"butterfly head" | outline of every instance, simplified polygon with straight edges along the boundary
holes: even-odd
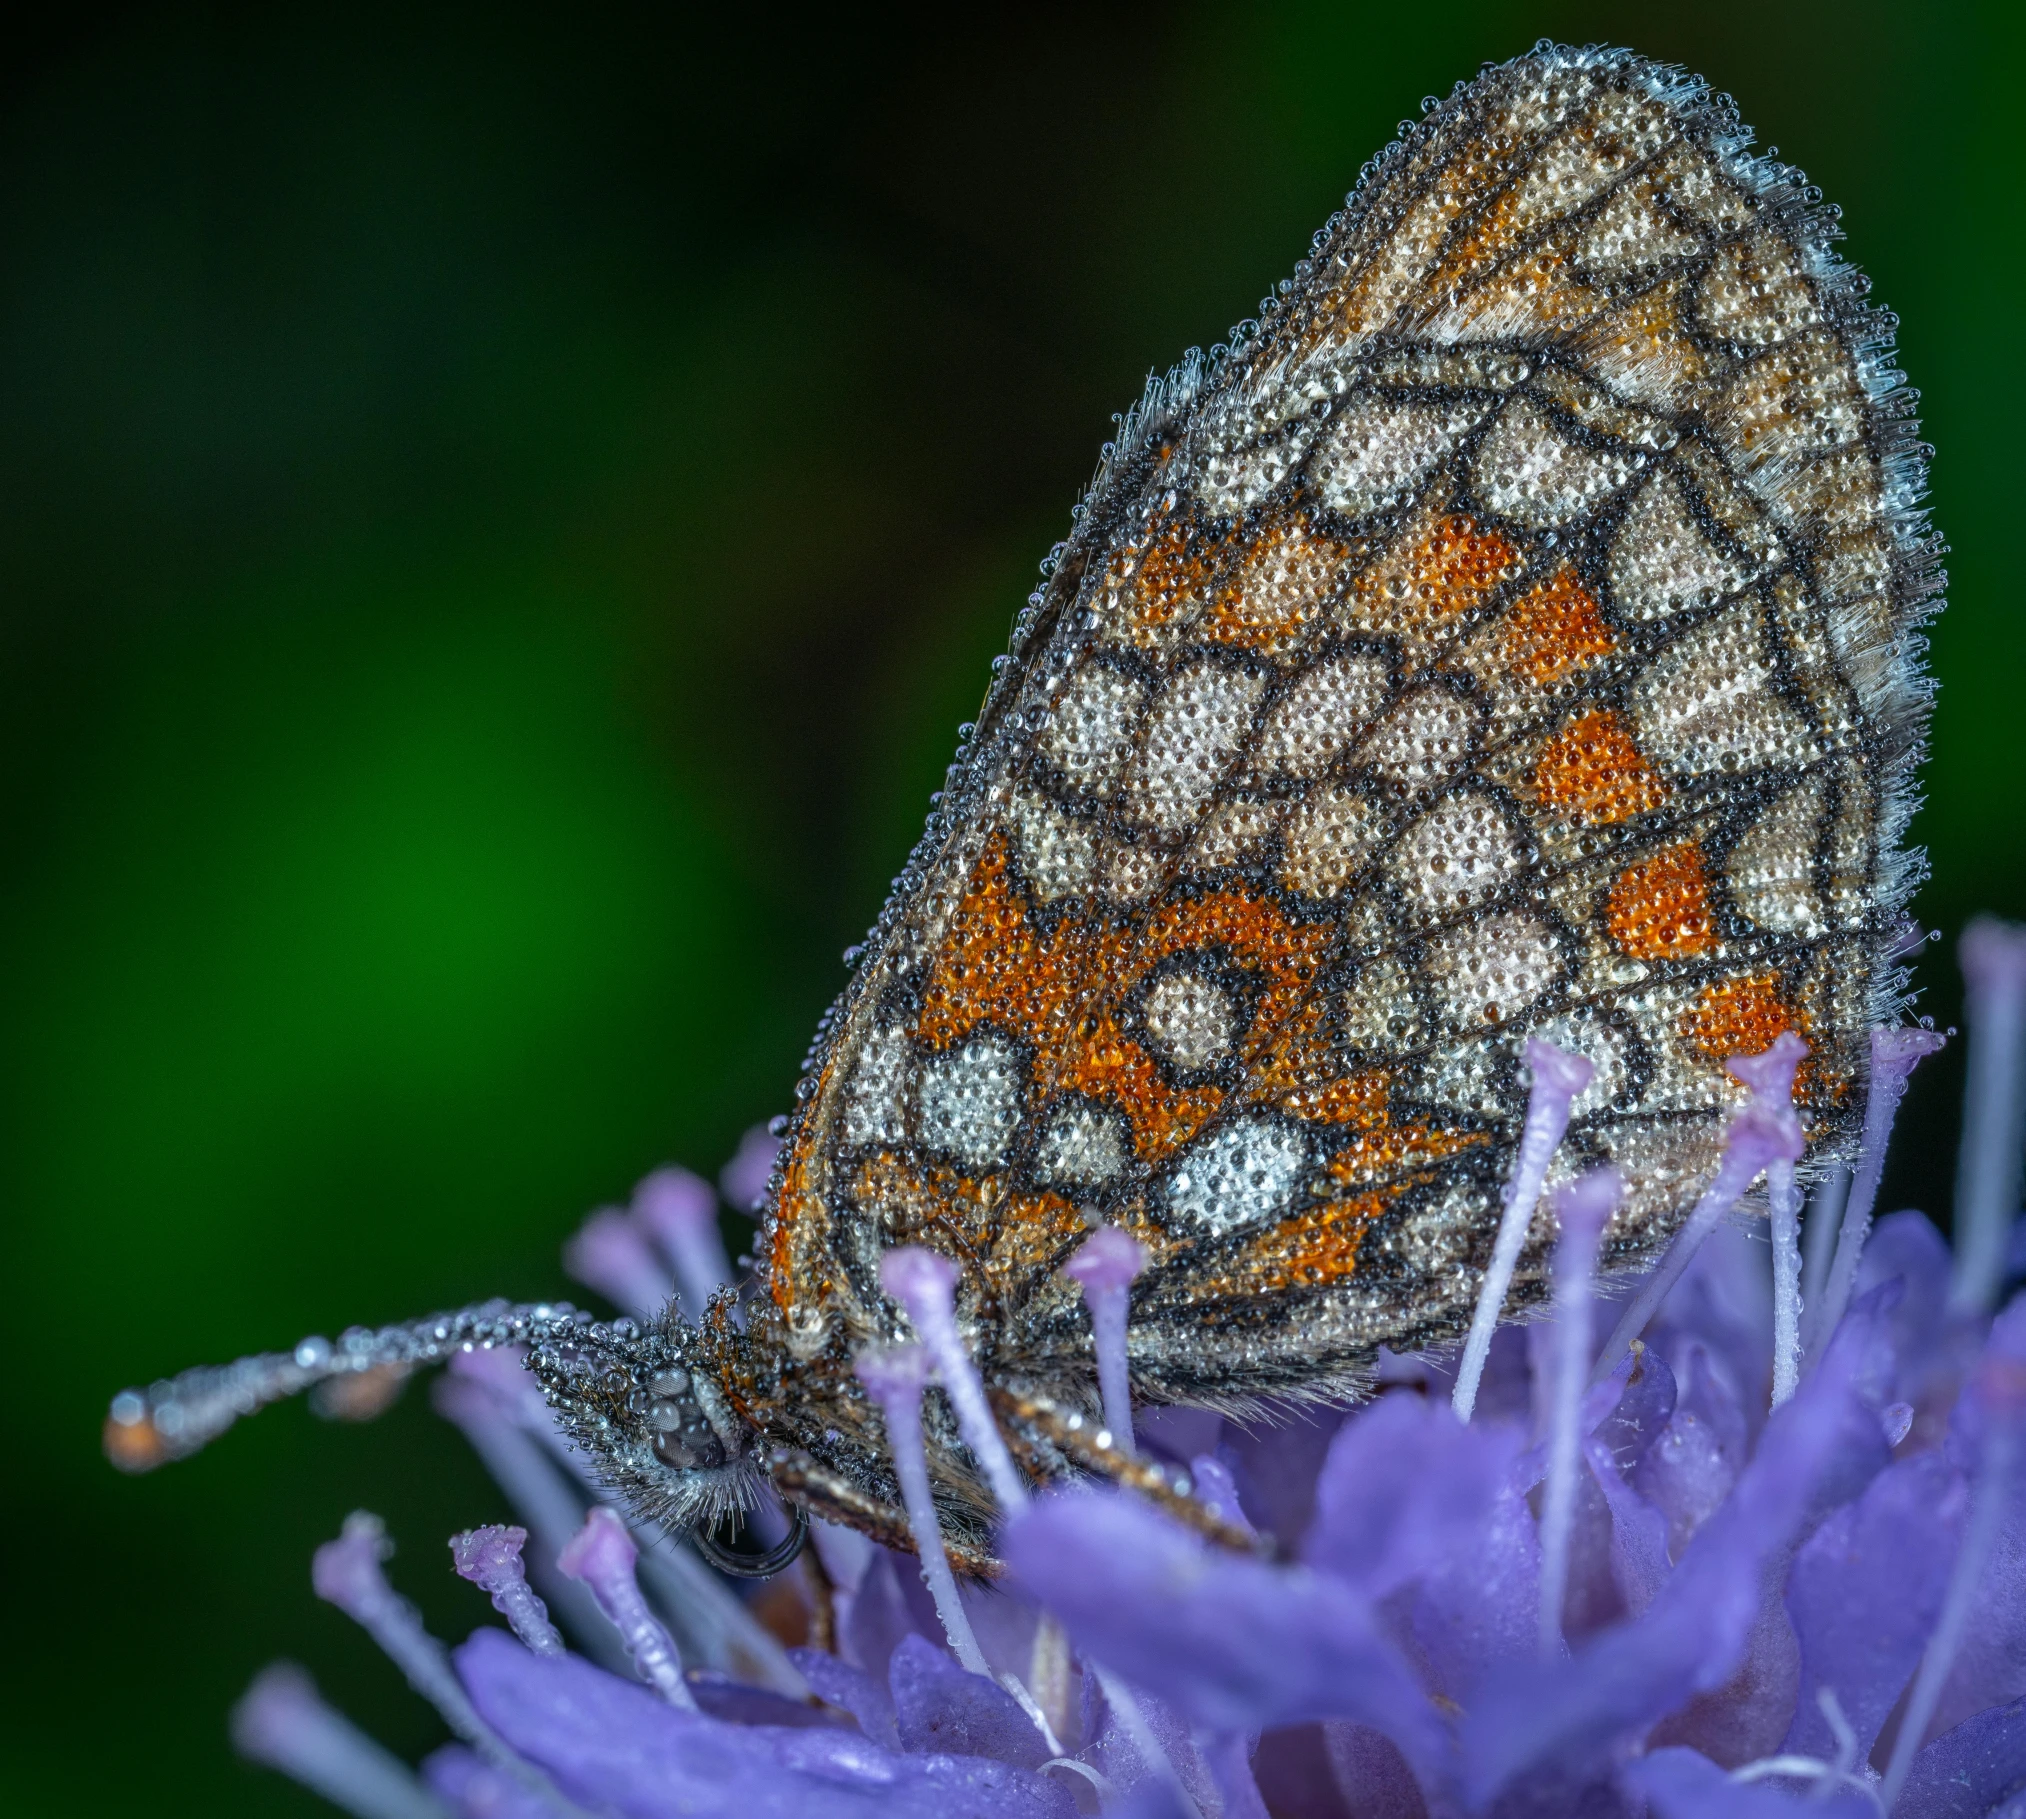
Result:
[[[628,1322],[582,1328],[530,1349],[529,1362],[565,1434],[591,1461],[597,1477],[638,1516],[671,1530],[708,1530],[722,1518],[751,1504],[761,1483],[753,1430],[734,1412],[716,1386],[697,1332],[672,1309],[645,1329]]]

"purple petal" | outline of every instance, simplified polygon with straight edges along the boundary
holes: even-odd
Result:
[[[1511,1470],[1518,1447],[1513,1429],[1463,1425],[1446,1403],[1435,1403],[1406,1392],[1385,1396],[1341,1425],[1315,1487],[1315,1518],[1302,1544],[1303,1560],[1376,1598],[1452,1560],[1481,1531]]]
[[[816,1696],[829,1705],[852,1715],[865,1735],[884,1748],[899,1750],[892,1696],[886,1682],[823,1650],[795,1647],[788,1654]]]
[[[841,1727],[845,1720],[836,1713],[767,1688],[752,1685],[709,1670],[694,1670],[685,1678],[699,1710],[712,1718],[741,1725],[798,1728]]]
[[[1509,1480],[1498,1485],[1477,1523],[1451,1553],[1426,1568],[1419,1580],[1387,1601],[1431,1692],[1465,1703],[1484,1673],[1495,1663],[1531,1657],[1537,1648],[1541,1551],[1538,1531],[1521,1489]]]
[[[1796,1793],[1768,1782],[1738,1783],[1710,1759],[1688,1748],[1664,1748],[1631,1763],[1621,1771],[1621,1781],[1648,1801],[1654,1819],[1876,1819],[1876,1806],[1853,1790],[1838,1791],[1821,1800],[1813,1797],[1813,1789]]]
[[[1228,1458],[1247,1514],[1255,1528],[1291,1546],[1307,1531],[1314,1511],[1317,1477],[1343,1417],[1333,1411],[1301,1410],[1279,1411],[1274,1418],[1249,1428],[1227,1423],[1221,1452]]]
[[[1625,1611],[1635,1616],[1643,1612],[1664,1584],[1670,1572],[1667,1517],[1622,1478],[1603,1442],[1593,1437],[1585,1452],[1594,1481],[1608,1509],[1610,1519],[1609,1556],[1611,1574]]]
[[[1338,1786],[1323,1725],[1309,1724],[1268,1731],[1262,1736],[1252,1762],[1255,1779],[1270,1812],[1308,1819],[1365,1819],[1366,1805],[1352,1806]],[[1393,1748],[1375,1733],[1366,1732],[1390,1751],[1401,1775],[1411,1785],[1413,1780]]]
[[[1849,1497],[1887,1462],[1877,1415],[1859,1393],[1881,1348],[1882,1290],[1852,1310],[1821,1364],[1771,1420],[1756,1456],[1721,1509],[1704,1525],[1643,1617],[1603,1634],[1567,1661],[1506,1670],[1490,1679],[1462,1720],[1467,1786],[1481,1800],[1518,1777],[1551,1767],[1563,1775],[1577,1775],[1694,1697],[1719,1690],[1744,1664],[1762,1615],[1764,1575],[1822,1503]]]
[[[2026,1698],[1979,1713],[1930,1742],[1918,1753],[1894,1809],[1894,1819],[1984,1819],[1997,1804],[2026,1781]]]
[[[1936,1453],[1901,1460],[1882,1473],[1857,1502],[1833,1512],[1800,1550],[1789,1577],[1786,1600],[1802,1649],[1802,1670],[1795,1721],[1784,1743],[1785,1752],[1833,1757],[1836,1742],[1818,1701],[1819,1689],[1832,1689],[1857,1738],[1857,1758],[1868,1759],[1886,1718],[1912,1677],[1939,1612],[1967,1505],[1967,1488],[1961,1474]]]
[[[903,1750],[913,1754],[935,1753],[989,1757],[1027,1769],[1039,1769],[1051,1754],[1033,1721],[1003,1687],[958,1665],[947,1653],[916,1634],[904,1637],[892,1655],[889,1673],[897,1733]]]
[[[841,1640],[847,1659],[884,1686],[891,1656],[903,1637],[909,1634],[941,1635],[941,1628],[915,1562],[882,1548],[876,1551],[861,1580],[844,1623]]]
[[[1678,1405],[1655,1443],[1642,1454],[1631,1477],[1635,1488],[1668,1519],[1669,1551],[1678,1558],[1698,1529],[1727,1497],[1746,1458],[1747,1430],[1742,1410],[1725,1381],[1715,1372],[1707,1346],[1690,1341],[1678,1355],[1680,1367]]]
[[[1065,1788],[996,1761],[931,1756],[894,1756],[847,1730],[736,1726],[680,1710],[576,1657],[545,1658],[532,1655],[496,1629],[478,1631],[457,1653],[457,1666],[477,1707],[574,1800],[633,1819],[1072,1819],[1076,1805]]]
[[[1358,1819],[1427,1819],[1428,1805],[1403,1755],[1388,1737],[1369,1727],[1340,1721],[1323,1725],[1324,1742],[1336,1786]]]
[[[1043,1499],[1007,1524],[1001,1548],[1015,1582],[1056,1612],[1079,1648],[1137,1685],[1173,1703],[1187,1720],[1219,1732],[1242,1731],[1342,1715],[1372,1724],[1394,1738],[1424,1776],[1443,1777],[1449,1748],[1441,1725],[1398,1648],[1381,1632],[1369,1603],[1340,1579],[1218,1552],[1159,1512],[1124,1496],[1076,1491]]]

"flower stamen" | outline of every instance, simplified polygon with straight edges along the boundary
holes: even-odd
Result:
[[[1003,1514],[1010,1516],[1026,1506],[1029,1495],[990,1411],[982,1381],[956,1328],[953,1294],[959,1272],[956,1264],[920,1246],[906,1246],[887,1251],[880,1263],[881,1286],[905,1307],[954,1412],[963,1439],[972,1452]]]
[[[1706,1239],[1757,1177],[1778,1161],[1797,1161],[1806,1147],[1802,1128],[1790,1102],[1794,1071],[1808,1051],[1805,1041],[1785,1031],[1758,1057],[1732,1057],[1728,1069],[1751,1089],[1751,1099],[1731,1122],[1723,1155],[1711,1184],[1691,1211],[1670,1246],[1641,1285],[1593,1366],[1590,1380],[1594,1385],[1606,1379],[1690,1264]]]
[[[990,1678],[990,1671],[961,1603],[936,1514],[928,1472],[921,1420],[921,1399],[929,1362],[922,1346],[910,1344],[879,1351],[862,1351],[854,1362],[854,1371],[884,1415],[888,1450],[899,1484],[921,1571],[954,1654],[967,1670]]]
[[[562,1636],[550,1620],[545,1604],[528,1583],[521,1556],[528,1532],[519,1526],[487,1525],[452,1536],[449,1544],[456,1573],[487,1592],[494,1606],[526,1646],[537,1655],[558,1656],[566,1652]]]
[[[446,1807],[423,1786],[409,1767],[322,1699],[308,1674],[293,1663],[275,1662],[260,1672],[231,1712],[231,1737],[241,1755],[276,1769],[360,1819],[449,1819]]]
[[[606,1505],[593,1505],[581,1529],[560,1554],[556,1565],[563,1574],[584,1584],[619,1634],[638,1672],[672,1706],[692,1711],[699,1709],[682,1672],[681,1660],[672,1638],[647,1605],[636,1580],[637,1547],[621,1518]]]
[[[1964,1314],[1988,1311],[2002,1284],[2011,1225],[2018,1208],[2026,1062],[2026,928],[1987,917],[1972,921],[1958,944],[1958,957],[1966,980],[1966,1021],[1971,1031],[1958,1178],[1956,1263],[1950,1296],[1951,1309]]]
[[[1117,1227],[1098,1228],[1063,1267],[1063,1273],[1080,1284],[1091,1321],[1104,1419],[1114,1444],[1127,1452],[1135,1449],[1128,1353],[1128,1320],[1131,1283],[1145,1266],[1146,1252],[1139,1242]]]
[[[1594,1264],[1602,1233],[1623,1194],[1622,1181],[1609,1169],[1590,1172],[1559,1190],[1554,1203],[1560,1229],[1555,1266],[1554,1378],[1547,1479],[1543,1499],[1538,1643],[1542,1658],[1551,1659],[1563,1652],[1562,1615],[1567,1588],[1581,1435],[1581,1406],[1591,1338],[1591,1313]]]
[[[1595,1071],[1592,1062],[1534,1037],[1525,1045],[1524,1058],[1532,1073],[1528,1107],[1490,1263],[1481,1286],[1453,1391],[1452,1404],[1460,1420],[1470,1421],[1492,1341],[1549,1166],[1566,1130],[1574,1101],[1591,1084]]]

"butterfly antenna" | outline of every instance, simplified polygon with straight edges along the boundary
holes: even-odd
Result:
[[[250,1355],[228,1365],[197,1367],[144,1388],[127,1388],[112,1399],[104,1430],[104,1449],[115,1466],[136,1473],[194,1454],[245,1415],[319,1385],[376,1371],[398,1375],[444,1361],[457,1352],[545,1343],[592,1324],[592,1316],[562,1302],[523,1304],[494,1299],[457,1310],[376,1329],[351,1327],[335,1342],[320,1336],[307,1337],[289,1351]]]

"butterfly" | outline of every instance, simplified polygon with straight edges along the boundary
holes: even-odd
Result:
[[[878,1273],[893,1246],[921,1245],[958,1263],[957,1318],[987,1381],[1043,1407],[1092,1405],[1088,1314],[1060,1267],[1097,1225],[1122,1227],[1145,1247],[1127,1341],[1135,1398],[1242,1412],[1279,1398],[1353,1399],[1382,1347],[1408,1352],[1460,1334],[1482,1281],[1526,1106],[1525,1040],[1540,1037],[1591,1062],[1554,1175],[1610,1162],[1628,1185],[1604,1254],[1626,1267],[1662,1245],[1714,1170],[1740,1089],[1723,1064],[1794,1030],[1810,1045],[1795,1097],[1815,1165],[1849,1152],[1866,1081],[1865,1033],[1899,1005],[1902,907],[1921,866],[1901,845],[1929,702],[1919,629],[1940,584],[1911,402],[1860,276],[1831,252],[1836,220],[1794,171],[1751,155],[1729,100],[1629,52],[1542,47],[1463,84],[1379,156],[1256,321],[1148,385],[1048,564],[916,848],[811,1049],[767,1199],[750,1293],[641,1330],[494,1304],[405,1330],[412,1350],[520,1338],[563,1425],[638,1515],[692,1528],[748,1498],[763,1475],[796,1504],[907,1547],[892,1468],[852,1359],[907,1330]],[[992,1504],[946,1410],[932,1401],[927,1435],[940,1512],[960,1561],[988,1568]],[[1506,1310],[1540,1299],[1552,1231],[1541,1215]],[[1064,1457],[1030,1434],[1029,1463],[1045,1474]]]

